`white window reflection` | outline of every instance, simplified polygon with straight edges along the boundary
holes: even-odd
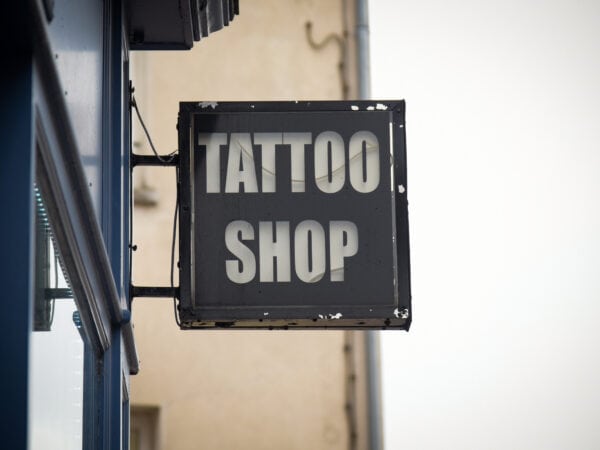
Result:
[[[37,191],[36,198],[36,280],[30,352],[30,450],[70,450],[82,448],[84,367],[84,346],[77,307],[72,297],[68,282],[61,269],[60,258],[55,251],[47,216],[41,197]]]
[[[73,300],[64,299],[55,301],[53,323],[49,332],[32,332],[30,372],[31,450],[69,450],[82,448],[83,388],[84,352],[83,342],[73,320],[73,313],[77,310]]]

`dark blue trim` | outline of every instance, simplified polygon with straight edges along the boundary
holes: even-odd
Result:
[[[84,364],[84,392],[83,415],[83,448],[92,450],[100,448],[102,429],[100,418],[102,417],[103,403],[102,361],[95,350],[89,343],[85,341]]]
[[[104,358],[105,401],[104,405],[105,413],[105,424],[106,428],[104,435],[106,439],[103,448],[107,450],[118,450],[122,448],[123,437],[128,435],[128,430],[123,430],[122,409],[123,385],[123,372],[121,354],[122,348],[122,337],[119,327],[114,327],[111,342],[111,348],[105,353]]]
[[[128,398],[124,398],[122,404],[122,419],[123,439],[123,443],[122,450],[129,450],[130,446],[129,432],[130,426],[130,403]]]
[[[31,306],[33,295],[34,249],[34,195],[33,191],[35,163],[32,127],[33,121],[32,93],[33,77],[33,61],[31,49],[27,44],[27,7],[20,2],[11,7],[10,19],[25,27],[14,35],[7,30],[11,38],[0,46],[4,62],[0,77],[2,89],[0,107],[0,136],[2,159],[0,166],[0,193],[2,197],[4,214],[0,223],[0,247],[3,255],[0,261],[0,282],[2,286],[2,313],[0,317],[0,360],[2,364],[2,380],[0,387],[1,408],[0,435],[2,448],[23,449],[27,448],[28,430],[29,367],[28,359],[31,324]],[[6,44],[13,45],[9,50],[3,48]]]

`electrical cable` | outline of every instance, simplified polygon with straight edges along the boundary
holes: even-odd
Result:
[[[173,305],[176,324],[181,328],[181,323],[178,315],[177,306],[177,293],[174,284],[175,254],[175,245],[176,239],[179,208],[179,168],[175,165],[176,175],[176,202],[173,223],[173,231],[171,249],[170,286],[173,292]],[[177,150],[169,154],[167,160],[159,155],[139,111],[135,98],[132,93],[131,98],[131,105],[135,111],[138,119],[142,127],[153,153],[160,162],[165,165],[169,165],[175,158]],[[131,192],[130,195],[130,238],[133,239],[133,202]],[[132,251],[135,249],[131,242],[130,247],[130,255],[129,272],[131,281],[132,267]],[[132,153],[132,141],[131,118],[130,121],[130,153]],[[130,189],[132,189],[132,177],[130,177]],[[134,169],[131,168],[131,175]]]
[[[131,104],[134,109],[146,136],[152,150],[154,154],[160,162],[164,164],[168,164],[172,162],[175,156],[176,150],[168,155],[171,158],[165,159],[160,156],[156,150],[152,140],[144,122],[139,111],[135,98],[132,93],[131,100]]]
[[[170,284],[173,291],[174,292],[173,297],[174,314],[175,320],[178,326],[181,327],[181,323],[178,315],[177,306],[177,297],[174,286],[175,246],[177,226],[178,215],[179,207],[179,169],[180,168],[176,167],[176,203],[174,215],[173,226],[173,233],[171,249],[171,265]]]

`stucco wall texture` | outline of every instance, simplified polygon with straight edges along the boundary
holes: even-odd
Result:
[[[136,423],[136,408],[149,406],[155,415],[156,430],[144,429],[134,437],[141,449],[342,449],[367,447],[364,384],[364,351],[360,334],[337,331],[180,331],[175,324],[172,300],[140,298],[133,302],[133,320],[141,367],[140,374],[131,379],[132,426],[145,427]],[[136,99],[157,149],[162,155],[177,149],[176,120],[180,101],[331,100],[342,99],[342,85],[339,70],[341,51],[334,41],[319,50],[310,47],[305,23],[311,22],[314,41],[322,41],[328,34],[347,35],[346,68],[350,99],[356,97],[353,39],[353,2],[340,0],[317,1],[309,0],[256,0],[241,3],[239,16],[226,28],[197,43],[191,51],[173,52],[133,52],[131,64]],[[133,284],[141,286],[169,286],[171,244],[175,201],[175,173],[173,168],[144,168],[134,170],[134,185],[157,198],[156,206],[136,206],[134,214],[134,235]],[[148,154],[151,149],[138,125],[134,129],[135,152]],[[355,385],[347,383],[351,373],[356,373]],[[357,433],[356,446],[352,445],[351,433]]]

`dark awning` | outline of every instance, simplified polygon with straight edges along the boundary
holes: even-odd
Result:
[[[194,43],[229,24],[239,12],[239,0],[130,0],[128,4],[129,20],[130,44],[132,50],[182,50],[191,49]]]

